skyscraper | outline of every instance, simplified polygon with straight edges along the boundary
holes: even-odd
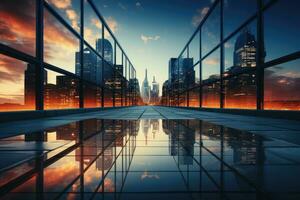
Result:
[[[25,103],[25,107],[30,108],[34,108],[35,106],[35,92],[36,88],[35,84],[36,80],[36,70],[35,65],[31,64],[29,64],[28,63],[27,68],[25,71],[24,88]],[[44,70],[44,86],[47,82],[47,72],[48,71]]]
[[[152,87],[150,99],[151,104],[158,104],[159,102],[159,85],[156,81],[155,79],[155,75],[153,78]]]
[[[97,65],[97,55],[90,50],[91,49],[85,48],[83,52],[83,79],[99,84],[101,79],[100,80],[99,67],[101,66]],[[80,76],[81,70],[80,56],[80,52],[76,52],[76,56],[75,54],[76,60],[76,64],[75,71],[77,76]]]
[[[99,58],[97,58],[97,66],[99,66],[97,73],[99,76],[100,82],[104,82],[105,84],[105,81],[110,80],[113,78],[113,56],[113,50],[112,45],[109,40],[105,39],[97,39],[96,44],[96,50],[101,56],[102,54],[102,50],[104,50],[104,59],[109,63],[104,62],[104,66],[102,63],[102,60]],[[103,72],[103,81],[102,78],[102,70]],[[107,64],[110,63],[111,65]],[[103,71],[102,69],[103,67]]]
[[[178,75],[178,67],[177,69],[178,63],[178,59],[176,58],[170,58],[169,63],[169,70],[168,79],[170,83],[175,83],[173,82],[177,79]]]
[[[149,103],[150,97],[150,88],[147,76],[147,68],[145,71],[145,78],[142,85],[142,98],[145,104],[146,102],[146,104]]]

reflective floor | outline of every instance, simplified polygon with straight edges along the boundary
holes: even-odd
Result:
[[[247,132],[229,128],[198,120],[165,120],[157,119],[129,120],[110,120],[90,119],[44,130],[40,132],[28,133],[0,139],[0,191],[1,199],[140,199],[144,200],[149,199],[260,199],[300,199],[300,146],[282,140],[260,136]]]

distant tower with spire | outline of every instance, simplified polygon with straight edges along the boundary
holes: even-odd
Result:
[[[147,68],[145,71],[145,78],[142,85],[142,98],[144,102],[144,103],[148,104],[150,100],[150,88],[147,75]]]

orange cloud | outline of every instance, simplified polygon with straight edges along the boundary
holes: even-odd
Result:
[[[65,9],[71,6],[72,1],[70,0],[48,0],[49,2],[50,3],[54,5],[56,7],[60,9]]]

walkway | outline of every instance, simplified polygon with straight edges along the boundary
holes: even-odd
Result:
[[[146,107],[146,106],[114,109],[97,112],[7,123],[0,123],[0,199],[116,199],[120,200],[133,199],[179,199],[300,199],[299,179],[300,175],[300,124],[296,121],[242,116],[166,107]]]

